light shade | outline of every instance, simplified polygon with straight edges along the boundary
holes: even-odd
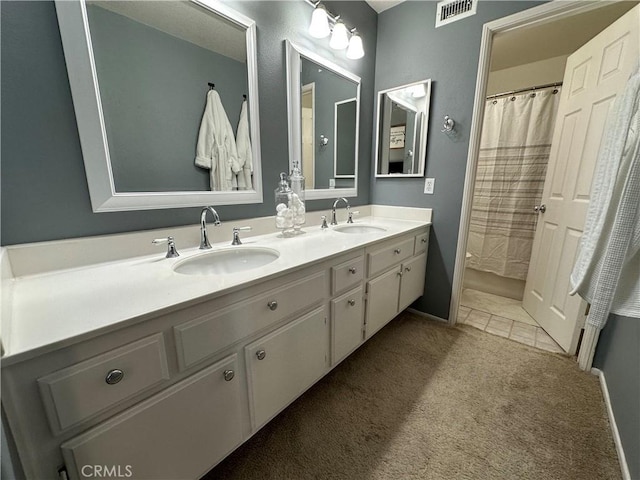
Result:
[[[353,33],[349,42],[348,48],[346,54],[347,58],[352,59],[361,59],[364,55],[363,44],[362,39],[357,32],[353,32]]]
[[[334,26],[330,42],[330,47],[334,49],[339,50],[347,48],[349,41],[348,31],[345,25],[341,20],[337,20],[336,24]]]
[[[330,34],[330,30],[327,13],[325,8],[322,4],[315,7],[313,12],[311,22],[309,28],[309,33],[312,37],[319,38],[325,38]]]

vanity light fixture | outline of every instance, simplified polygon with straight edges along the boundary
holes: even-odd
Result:
[[[338,50],[342,50],[346,48],[349,44],[349,40],[347,28],[342,20],[338,18],[334,26],[329,44],[332,49]]]
[[[312,37],[317,38],[324,38],[330,35],[329,18],[326,9],[322,4],[318,3],[315,7],[313,12],[312,17],[311,23],[309,27],[309,33]]]
[[[355,28],[348,28],[340,17],[332,14],[326,8],[320,1],[308,0],[303,0],[308,4],[314,8],[309,29],[309,35],[318,39],[328,37],[331,33],[330,44],[331,49],[342,50],[347,49],[346,57],[350,59],[359,59],[364,56],[364,52],[362,39],[357,32]]]
[[[362,39],[357,32],[356,29],[353,29],[351,39],[350,37],[349,43],[346,54],[347,58],[352,59],[359,59],[364,56],[364,52]]]

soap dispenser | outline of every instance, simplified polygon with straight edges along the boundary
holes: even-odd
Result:
[[[283,171],[280,175],[280,180],[278,186],[275,190],[276,217],[275,218],[276,228],[280,229],[285,237],[293,235],[294,231],[294,215],[291,206],[293,193],[288,183],[286,173]]]
[[[290,207],[293,213],[293,222],[294,234],[298,234],[305,233],[301,230],[301,226],[305,223],[305,215],[306,211],[305,206],[305,179],[300,170],[298,162],[295,162],[292,172],[289,177],[290,186],[292,193]]]

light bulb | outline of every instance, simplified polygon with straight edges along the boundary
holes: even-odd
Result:
[[[358,33],[354,31],[349,42],[348,48],[346,54],[347,58],[352,59],[361,59],[364,55],[363,45],[362,38],[358,34]]]
[[[309,28],[309,33],[312,37],[319,38],[325,38],[330,34],[330,30],[327,13],[325,8],[322,4],[315,7],[313,12],[311,22]]]
[[[348,32],[346,27],[344,23],[339,19],[334,26],[332,34],[330,41],[330,47],[333,49],[339,50],[347,48],[349,43]]]

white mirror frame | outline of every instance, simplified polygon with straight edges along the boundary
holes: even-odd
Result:
[[[376,125],[375,148],[373,160],[373,171],[376,178],[409,178],[424,177],[426,161],[426,150],[428,129],[431,89],[431,78],[422,80],[399,86],[394,87],[379,91],[376,99],[377,103],[374,121]],[[425,112],[416,112],[422,114],[420,133],[420,155],[418,172],[414,174],[403,174],[399,173],[389,174],[378,174],[378,168],[381,130],[380,126],[381,104],[381,100],[385,94],[397,90],[423,84],[427,84]],[[406,107],[414,111],[414,107],[406,106]]]
[[[302,157],[301,126],[301,82],[300,78],[301,66],[301,55],[312,61],[357,84],[356,98],[358,103],[358,108],[356,124],[355,155],[355,172],[353,188],[309,189],[305,191],[305,200],[322,199],[330,199],[338,197],[357,197],[357,176],[358,172],[360,99],[361,78],[354,74],[316,54],[287,40],[286,41],[287,100],[288,106],[288,125],[289,133],[288,140],[290,169],[294,167],[294,162],[300,161]]]
[[[217,0],[190,0],[195,4],[216,14],[237,25],[246,29],[248,85],[248,98],[250,117],[250,132],[254,165],[254,190],[219,192],[196,191],[154,192],[133,192],[117,193],[114,184],[106,132],[89,28],[85,0],[55,0],[56,8],[76,117],[93,211],[100,212],[192,207],[196,206],[263,203],[260,152],[259,109],[257,75],[256,22]]]

